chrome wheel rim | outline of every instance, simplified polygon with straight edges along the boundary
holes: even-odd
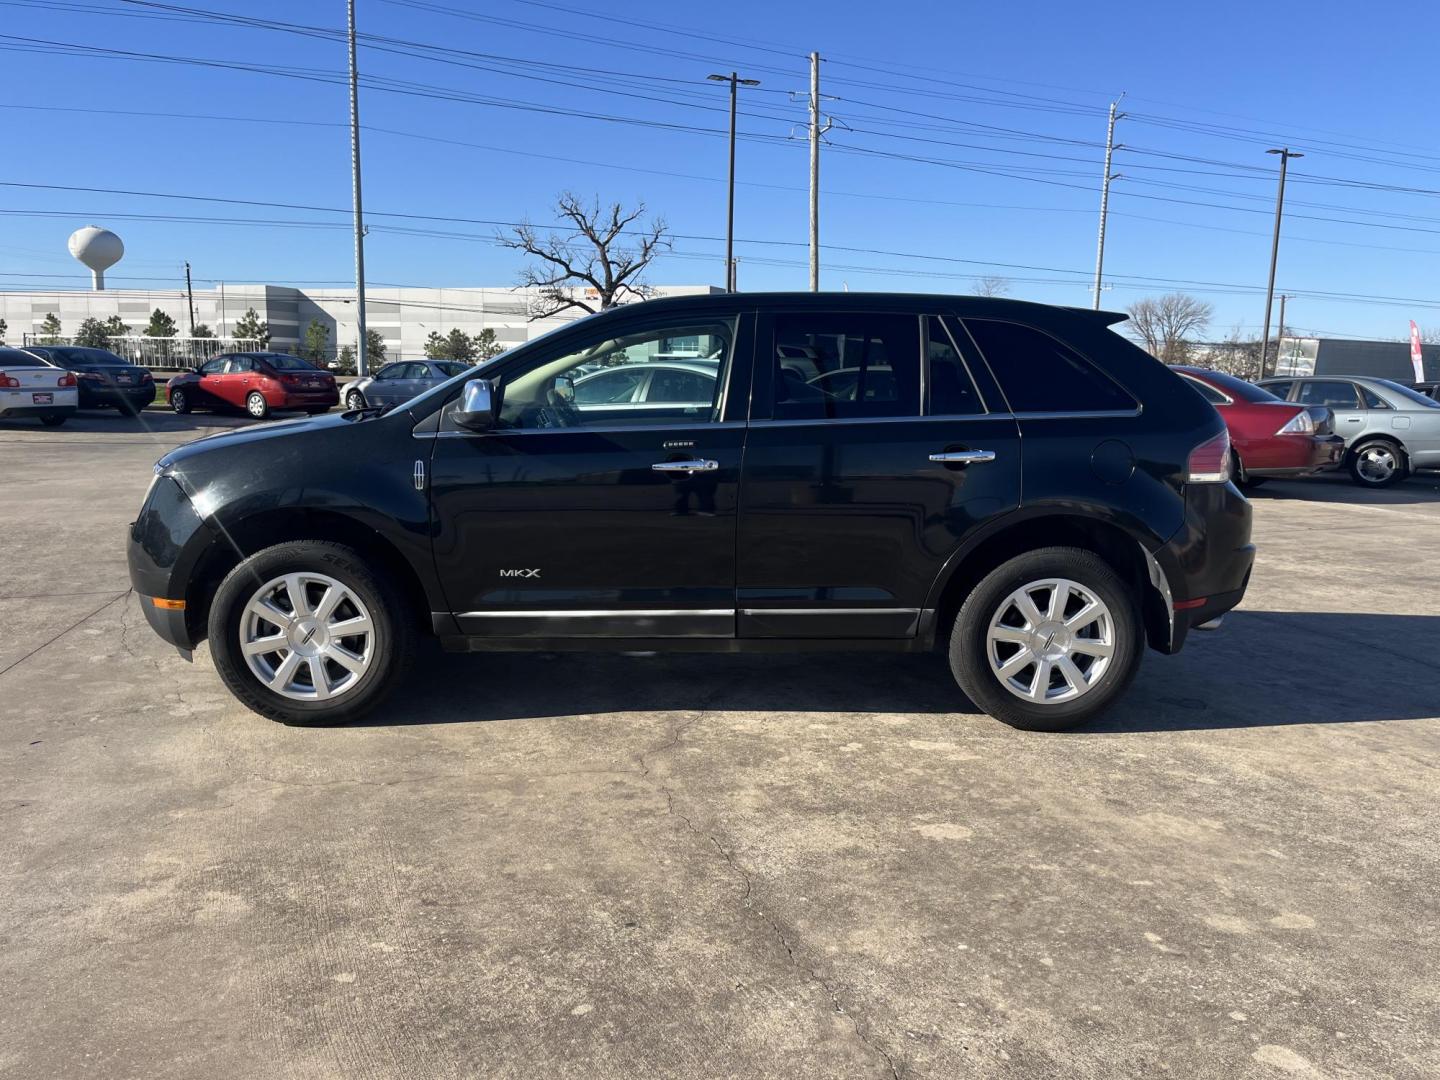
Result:
[[[369,611],[353,590],[336,579],[319,573],[297,572],[274,578],[255,591],[244,607],[239,632],[240,649],[250,671],[268,689],[287,698],[304,701],[328,701],[354,690],[374,660],[375,630]]]
[[[1385,445],[1371,445],[1362,449],[1358,456],[1357,463],[1358,471],[1365,480],[1372,482],[1382,482],[1391,478],[1396,470],[1398,463],[1395,452]]]
[[[347,406],[352,410],[360,409],[364,407],[364,400],[358,391],[352,391],[347,397]]]
[[[248,411],[252,416],[259,417],[264,414],[266,406],[262,395],[255,394],[251,394],[247,400]]]
[[[1094,591],[1070,579],[1048,578],[1031,582],[1013,591],[998,606],[987,629],[986,654],[993,674],[1010,693],[1033,704],[1052,705],[1073,701],[1093,691],[1105,678],[1111,667],[1116,643],[1116,625],[1110,610]]]
[[[171,395],[171,403],[173,409],[180,410],[184,408],[186,398],[184,391],[174,391]]]

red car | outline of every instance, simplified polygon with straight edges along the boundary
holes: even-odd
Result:
[[[1232,445],[1232,474],[1241,486],[1255,486],[1267,477],[1302,477],[1339,467],[1344,453],[1344,439],[1334,433],[1332,410],[1323,406],[1310,406],[1284,401],[1262,388],[1226,373],[1178,365],[1173,369],[1214,405],[1226,423]]]
[[[324,413],[339,403],[338,390],[334,376],[293,355],[270,352],[249,352],[219,355],[198,368],[174,377],[166,385],[167,402],[176,413],[185,414],[196,408],[235,408],[244,410],[254,419],[263,419],[273,410],[303,410],[312,414]]]

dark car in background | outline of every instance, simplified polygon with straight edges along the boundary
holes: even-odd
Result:
[[[1341,466],[1346,442],[1335,433],[1332,412],[1327,406],[1285,402],[1267,390],[1232,375],[1197,367],[1177,366],[1173,369],[1195,387],[1219,412],[1227,425],[1232,444],[1232,471],[1239,486],[1256,486],[1268,477],[1304,477]]]
[[[452,377],[470,370],[472,365],[457,361],[428,359],[420,361],[399,361],[385,365],[372,375],[357,379],[346,387],[344,398],[347,409],[356,409],[371,406],[391,406],[400,404]]]
[[[295,356],[271,351],[221,354],[197,368],[170,379],[166,386],[167,402],[176,414],[185,414],[196,408],[243,410],[254,419],[265,419],[272,410],[303,410],[313,415],[325,412],[339,403],[336,377]]]
[[[409,669],[419,634],[435,635],[449,650],[800,651],[816,654],[812,678],[823,682],[835,651],[941,652],[971,703],[1013,726],[1050,731],[1080,723],[1115,702],[1134,676],[1146,646],[1173,654],[1194,628],[1210,629],[1243,598],[1253,564],[1250,504],[1229,480],[1230,442],[1220,415],[1173,372],[1108,327],[1125,316],[998,299],[886,294],[739,293],[665,299],[615,307],[534,339],[389,411],[375,408],[216,435],[165,455],[129,535],[130,578],[154,630],[187,654],[203,638],[226,686],[253,711],[291,723],[343,722],[372,709]],[[679,351],[705,360],[704,400],[631,400],[597,411],[576,402],[580,367],[670,370]],[[833,393],[802,379],[833,370],[858,373]]]
[[[28,346],[27,350],[75,374],[78,391],[79,409],[114,407],[132,415],[146,408],[155,398],[155,381],[150,371],[103,348],[73,346]]]

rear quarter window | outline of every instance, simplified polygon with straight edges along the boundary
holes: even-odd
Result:
[[[1016,412],[1074,413],[1135,410],[1138,403],[1126,390],[1076,351],[1055,338],[1032,327],[1016,323],[984,319],[964,319],[964,323],[998,381],[1011,409]]]

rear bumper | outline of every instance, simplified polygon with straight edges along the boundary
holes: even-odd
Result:
[[[1344,460],[1345,440],[1337,435],[1317,435],[1300,437],[1282,436],[1284,451],[1278,455],[1268,455],[1258,467],[1246,467],[1246,472],[1252,476],[1275,477],[1303,477],[1338,468]]]
[[[76,405],[72,403],[60,405],[36,405],[0,406],[0,418],[46,417],[51,416],[68,416],[76,412]]]
[[[1170,607],[1163,620],[1151,619],[1150,645],[1165,653],[1178,652],[1192,628],[1232,609],[1243,599],[1255,561],[1255,548],[1251,541],[1251,505],[1232,483],[1219,484],[1187,484],[1185,490],[1186,521],[1180,530],[1163,546],[1151,554],[1156,568],[1163,576],[1164,602]],[[1157,629],[1168,622],[1168,636]]]
[[[270,407],[276,409],[299,409],[333,407],[339,404],[339,392],[333,388],[323,391],[287,392],[268,400]]]
[[[153,383],[128,387],[87,387],[82,384],[79,390],[79,407],[88,408],[121,405],[135,408],[149,404],[155,397],[155,387]]]

